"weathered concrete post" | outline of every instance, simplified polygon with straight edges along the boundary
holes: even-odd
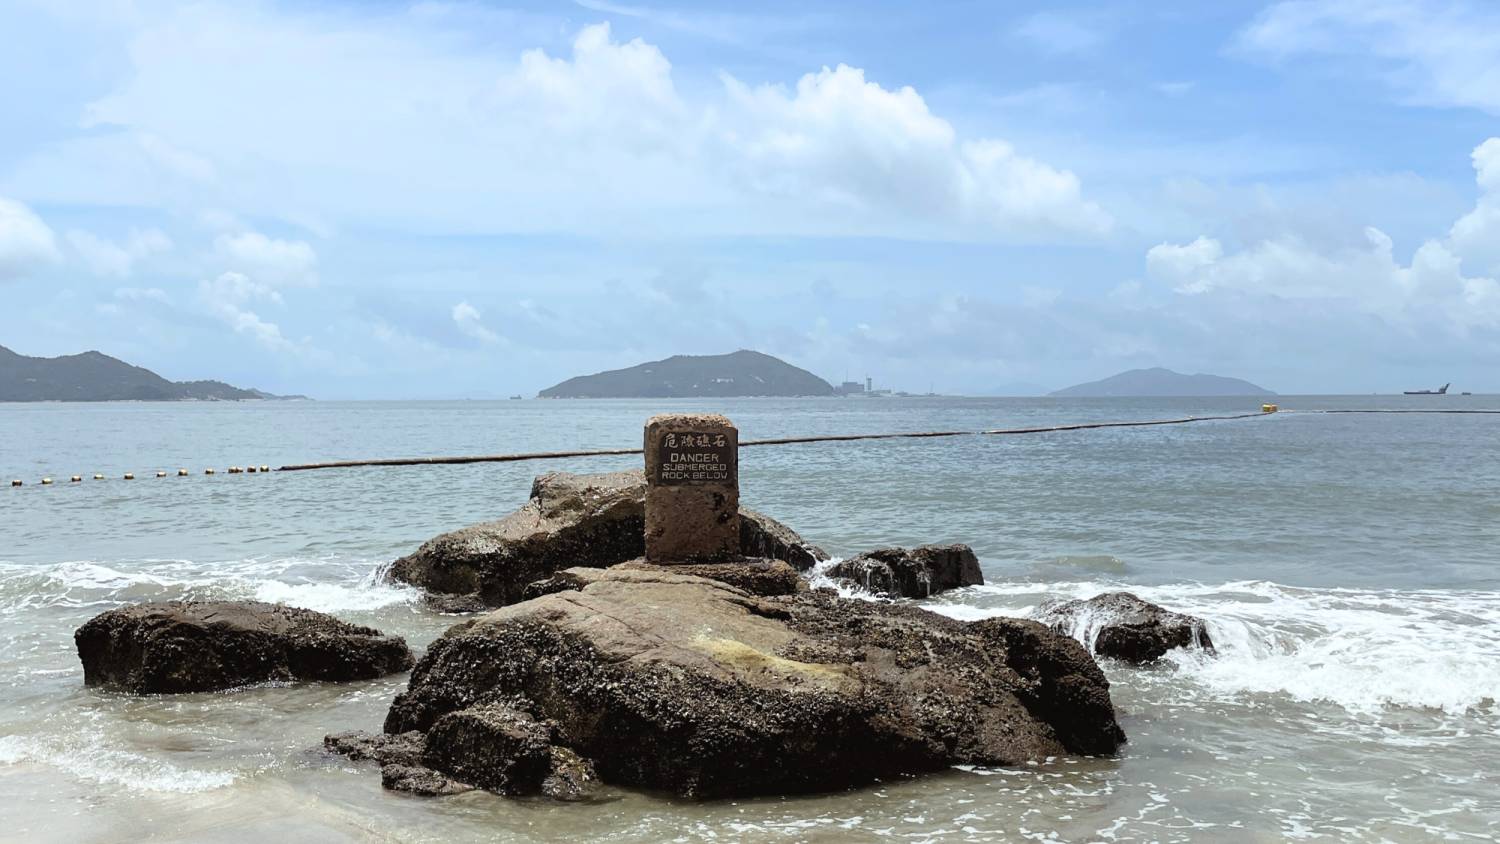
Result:
[[[644,429],[644,448],[647,485],[645,505],[645,555],[649,563],[676,563],[721,561],[738,556],[740,542],[738,472],[738,430],[726,416],[707,414],[668,414],[651,417]]]

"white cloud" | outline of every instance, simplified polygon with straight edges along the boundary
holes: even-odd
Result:
[[[742,180],[758,192],[789,198],[812,198],[836,207],[880,217],[892,214],[992,232],[1064,232],[1103,234],[1112,221],[1097,205],[1083,200],[1077,176],[1017,154],[1009,144],[996,139],[959,140],[953,125],[932,113],[921,96],[911,86],[892,91],[866,80],[863,70],[841,65],[802,77],[793,93],[777,85],[752,88],[730,77],[724,78],[733,106],[723,117],[732,124],[723,137],[735,154],[731,161]]]
[[[117,242],[80,230],[69,230],[66,236],[73,251],[94,275],[121,278],[130,277],[136,263],[158,253],[170,250],[173,244],[169,238],[157,228],[142,230],[132,229],[122,242]]]
[[[1153,276],[1181,283],[1187,283],[1202,270],[1212,265],[1223,256],[1222,245],[1216,239],[1200,236],[1189,244],[1181,245],[1163,243],[1153,247],[1147,253],[1147,269]]]
[[[1500,138],[1491,138],[1474,150],[1472,158],[1482,195],[1473,210],[1455,222],[1449,233],[1449,239],[1455,252],[1473,268],[1500,276]]]
[[[1431,106],[1476,108],[1500,114],[1500,7],[1491,2],[1454,2],[1450,0],[1287,0],[1268,7],[1240,34],[1239,43],[1243,49],[1279,59],[1301,56],[1325,56],[1346,60],[1360,67],[1372,68],[1379,78],[1413,102]]]
[[[249,336],[268,349],[278,352],[296,351],[296,345],[284,337],[278,325],[265,320],[246,306],[261,301],[277,305],[284,304],[281,295],[274,289],[237,272],[225,272],[210,280],[205,280],[199,283],[199,298],[210,312],[237,333]]]
[[[1243,293],[1297,300],[1336,300],[1399,325],[1432,320],[1461,331],[1473,328],[1500,329],[1500,285],[1493,276],[1466,274],[1465,260],[1477,243],[1489,247],[1500,234],[1491,215],[1498,197],[1492,167],[1500,166],[1500,139],[1490,139],[1475,149],[1474,160],[1481,193],[1475,211],[1463,217],[1446,238],[1426,240],[1406,265],[1395,257],[1393,240],[1378,228],[1366,227],[1362,244],[1333,248],[1319,247],[1291,234],[1258,241],[1237,252],[1227,254],[1218,240],[1202,236],[1185,245],[1161,244],[1149,250],[1146,257],[1149,274],[1184,294]]]
[[[464,335],[484,343],[494,343],[499,342],[501,337],[483,325],[481,312],[475,307],[464,301],[453,306],[451,313],[453,321],[458,328]]]
[[[40,265],[55,262],[59,257],[54,233],[48,225],[22,203],[0,197],[0,282],[22,277]]]
[[[234,268],[276,286],[311,286],[317,283],[316,265],[317,257],[313,248],[305,241],[292,241],[270,238],[258,232],[249,231],[233,235],[222,235],[215,239],[216,256]]]
[[[717,86],[696,78],[681,87],[666,54],[643,40],[616,41],[607,23],[582,28],[564,56],[533,48],[514,52],[469,46],[461,9],[440,15],[410,10],[373,15],[303,14],[268,6],[206,2],[149,15],[129,37],[129,66],[115,89],[88,108],[89,135],[53,145],[18,164],[12,183],[55,202],[157,205],[194,217],[210,207],[317,228],[369,225],[448,233],[536,232],[849,235],[1057,241],[1103,233],[1111,219],[1083,194],[1075,174],[1024,154],[999,137],[964,137],[909,87],[883,87],[850,66],[809,73],[792,90],[729,79]]]

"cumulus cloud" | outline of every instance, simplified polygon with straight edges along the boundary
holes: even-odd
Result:
[[[67,239],[73,251],[89,270],[95,275],[107,277],[125,278],[131,275],[137,263],[155,254],[166,252],[172,248],[172,241],[160,230],[154,228],[143,230],[132,229],[123,241],[118,242],[97,236],[89,232],[80,230],[68,230]]]
[[[1005,141],[984,138],[961,141],[951,123],[933,114],[922,97],[911,86],[892,91],[866,79],[862,69],[841,65],[805,75],[791,92],[775,84],[752,88],[728,76],[724,80],[734,106],[723,115],[729,126],[724,135],[737,173],[755,190],[794,199],[809,198],[854,211],[957,223],[989,232],[1033,232],[1037,229],[1102,235],[1112,221],[1097,205],[1083,200],[1076,175],[1020,155]]]
[[[317,259],[314,249],[307,242],[274,239],[253,230],[232,235],[221,235],[215,241],[216,257],[238,270],[245,272],[273,286],[311,286],[317,283],[316,265]]]
[[[129,73],[88,111],[92,135],[52,147],[21,163],[14,182],[58,201],[161,205],[195,214],[205,207],[229,207],[248,217],[399,225],[408,230],[455,232],[587,231],[591,234],[670,230],[690,234],[864,234],[1047,242],[1099,235],[1111,225],[1107,214],[1084,196],[1078,177],[997,137],[964,136],[913,89],[870,80],[859,68],[840,66],[806,74],[792,88],[731,78],[682,81],[663,50],[640,39],[617,40],[607,23],[583,27],[561,55],[535,47],[511,53],[456,49],[463,14],[425,15],[412,11],[352,18],[209,2],[146,16],[131,40]]]
[[[500,342],[500,336],[483,325],[481,312],[465,300],[453,306],[451,313],[453,321],[461,333],[482,343],[490,344]]]
[[[1500,114],[1500,9],[1493,2],[1438,0],[1287,0],[1269,6],[1240,34],[1239,45],[1246,51],[1279,59],[1312,56],[1331,57],[1376,70],[1377,78],[1395,88],[1403,97],[1420,104],[1477,108]]]
[[[0,281],[20,278],[39,266],[57,261],[59,257],[55,236],[51,228],[22,203],[0,197]]]
[[[1317,246],[1291,234],[1258,241],[1237,252],[1227,253],[1219,241],[1205,236],[1183,245],[1163,243],[1147,251],[1147,272],[1185,294],[1232,292],[1295,299],[1337,300],[1394,323],[1434,321],[1463,330],[1474,328],[1500,329],[1500,286],[1494,276],[1465,267],[1466,258],[1481,266],[1500,233],[1493,214],[1500,192],[1493,167],[1500,166],[1500,139],[1490,139],[1476,149],[1473,156],[1481,193],[1474,211],[1462,217],[1445,238],[1432,238],[1421,244],[1408,264],[1398,260],[1392,239],[1378,228],[1365,227],[1361,244],[1332,249]]]

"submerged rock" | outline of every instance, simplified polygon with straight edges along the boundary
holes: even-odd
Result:
[[[554,778],[559,748],[591,762],[604,782],[706,797],[829,790],[962,764],[1011,765],[1061,754],[1112,754],[1124,740],[1109,698],[1107,680],[1081,645],[1034,622],[1001,618],[968,624],[911,607],[843,599],[826,589],[763,599],[721,582],[654,569],[619,567],[586,574],[581,588],[549,594],[457,624],[431,646],[387,715],[385,730],[447,736],[461,725],[475,736],[515,728],[515,739],[477,742],[487,748],[505,743],[513,759],[495,760],[471,738],[447,738],[443,771],[519,763],[529,785],[538,767],[540,734],[511,716],[472,716],[493,706],[509,707],[550,726]],[[423,760],[436,761],[430,746]]]
[[[969,546],[961,544],[943,546],[931,545],[911,549],[897,548],[878,549],[839,562],[827,572],[828,576],[849,581],[875,593],[894,597],[923,598],[953,588],[983,584],[983,578],[977,558]]]
[[[586,475],[554,473],[535,478],[529,501],[517,511],[497,521],[483,523],[440,535],[423,544],[416,552],[392,563],[387,576],[436,593],[434,607],[450,612],[508,605],[525,599],[527,586],[573,566],[603,568],[644,556],[644,474],[638,471]],[[794,531],[769,517],[741,507],[741,546],[745,556],[781,559],[802,570],[828,557],[822,550],[803,541]]]
[[[426,734],[416,731],[394,734],[372,734],[359,731],[330,734],[323,739],[326,751],[358,761],[373,761],[380,767],[385,788],[425,796],[457,794],[480,788],[510,796],[539,794],[561,800],[580,800],[592,795],[599,782],[591,764],[569,749],[552,745],[552,726],[537,721],[524,712],[499,703],[473,707],[444,715]]]
[[[1143,600],[1127,591],[1102,594],[1086,600],[1077,600],[1042,606],[1036,618],[1057,631],[1091,644],[1096,654],[1138,664],[1155,661],[1174,648],[1199,648],[1212,652],[1213,645],[1203,620],[1194,616],[1174,612]]]
[[[257,602],[207,601],[174,601],[134,605],[104,612],[79,628],[74,635],[87,686],[107,686],[138,694],[210,691],[267,681],[371,679],[411,668],[414,658],[403,639],[310,610]]]

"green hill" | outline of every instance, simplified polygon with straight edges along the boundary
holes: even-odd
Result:
[[[627,368],[572,378],[538,393],[540,398],[623,398],[774,396],[823,396],[835,394],[832,385],[811,373],[764,353],[742,350],[730,354],[705,356],[680,355]]]
[[[28,357],[0,345],[0,401],[17,402],[42,401],[100,401],[123,400],[156,401],[201,400],[243,400],[284,398],[252,389],[242,389],[217,381],[172,382],[152,372],[96,351],[52,358]]]
[[[1163,368],[1157,368],[1131,370],[1097,381],[1077,385],[1050,393],[1054,397],[1123,397],[1130,396],[1153,397],[1258,396],[1272,396],[1277,394],[1242,379],[1206,374],[1185,375]]]

